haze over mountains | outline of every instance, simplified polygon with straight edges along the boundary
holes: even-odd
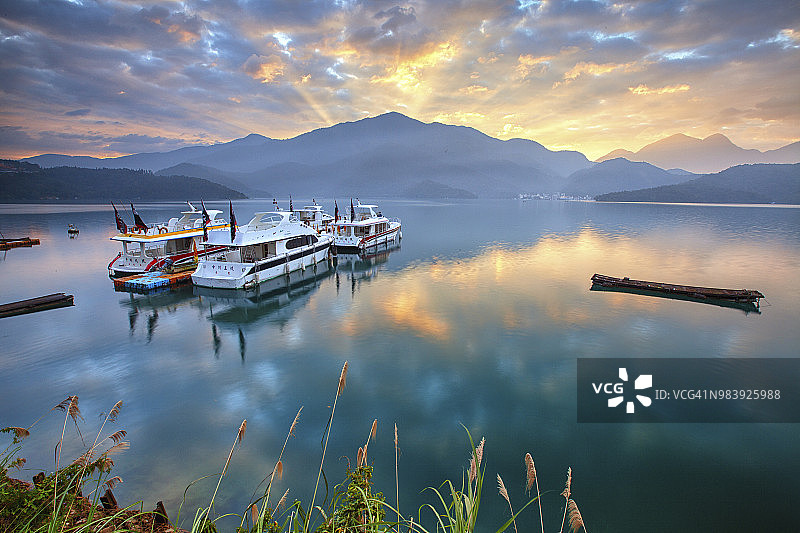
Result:
[[[800,162],[800,142],[765,153],[737,147],[721,134],[701,140],[682,135],[676,135],[647,146],[635,154],[626,151],[626,159],[605,156],[602,162],[594,163],[576,151],[551,151],[535,141],[519,139],[502,141],[468,127],[421,122],[395,112],[319,129],[288,139],[273,139],[255,134],[223,144],[192,147],[161,153],[145,153],[106,159],[57,155],[43,155],[24,159],[43,167],[62,166],[145,169],[160,175],[184,175],[206,179],[240,191],[250,196],[359,196],[363,198],[387,196],[439,198],[510,197],[523,193],[543,193],[564,192],[576,195],[591,195],[676,184],[697,177],[686,172],[668,171],[664,169],[696,169],[735,165],[744,157]],[[628,160],[647,157],[648,162]]]
[[[800,204],[800,164],[757,164],[732,167],[719,173],[705,175],[680,183],[636,190],[603,194],[596,197],[598,201],[685,203],[743,203],[766,204],[772,203],[791,204]]]
[[[744,149],[737,146],[722,134],[716,134],[700,139],[681,134],[676,134],[647,145],[636,152],[621,149],[615,150],[595,161],[600,162],[621,157],[631,161],[646,162],[664,169],[681,169],[694,173],[715,173],[737,165],[762,163],[783,164],[800,162],[800,142],[796,142],[775,150],[763,152],[753,149]]]

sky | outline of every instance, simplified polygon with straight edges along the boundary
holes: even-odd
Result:
[[[796,0],[570,1],[501,0],[331,1],[285,0],[5,0],[0,3],[0,157],[17,158],[47,153],[105,157],[225,142],[254,133],[286,139],[314,129],[395,111],[422,121],[471,126],[493,137],[532,139],[553,150],[577,149],[593,160],[619,147],[633,151],[677,132],[700,138],[721,132],[742,148],[773,149],[800,140],[800,3]]]

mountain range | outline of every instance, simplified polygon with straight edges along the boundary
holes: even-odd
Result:
[[[426,124],[398,113],[388,113],[379,116],[318,129],[284,141],[253,134],[227,143],[202,147],[191,147],[164,153],[142,154],[103,159],[54,155],[41,155],[24,160],[44,167],[70,165],[91,168],[133,168],[173,174],[177,171],[210,179],[231,186],[235,183],[247,190],[261,191],[273,196],[312,194],[320,196],[346,195],[375,196],[402,195],[428,189],[481,196],[512,196],[527,190],[556,191],[570,173],[593,165],[584,155],[573,151],[551,151],[535,141],[516,139],[504,141],[490,137],[472,128],[434,123]]]
[[[91,169],[65,166],[59,167],[42,168],[35,164],[0,159],[0,203],[98,203],[136,201],[184,201],[188,198],[203,198],[209,200],[241,199],[247,197],[240,192],[211,181],[195,177],[179,176],[157,176],[147,170],[113,169]]]
[[[665,185],[637,190],[602,194],[595,197],[599,201],[613,201],[689,203],[747,203],[766,204],[770,203],[793,204],[800,204],[800,164],[757,164],[735,166],[718,173],[705,175],[677,184]]]
[[[254,134],[222,144],[190,147],[163,153],[144,153],[112,158],[79,157],[49,154],[23,159],[42,167],[67,166],[143,169],[159,175],[182,175],[206,179],[242,192],[250,197],[325,196],[460,198],[485,197],[512,197],[521,193],[562,192],[582,196],[676,184],[698,176],[685,170],[711,167],[711,162],[724,166],[725,157],[734,164],[744,155],[800,162],[800,142],[769,152],[740,149],[721,134],[702,140],[676,135],[649,145],[635,154],[626,151],[625,158],[605,156],[600,162],[592,162],[577,151],[551,151],[535,141],[521,139],[499,140],[469,127],[422,122],[394,112],[319,129],[288,139],[274,139]],[[630,161],[641,157],[656,158],[648,161]]]
[[[770,163],[777,164],[795,163],[800,162],[800,142],[796,142],[777,149],[764,152],[753,149],[744,149],[734,144],[724,135],[716,134],[700,139],[681,134],[676,134],[650,144],[635,152],[622,149],[615,150],[595,161],[600,162],[621,157],[631,161],[646,162],[664,169],[678,168],[694,173],[706,174],[719,172],[731,167],[743,164]]]

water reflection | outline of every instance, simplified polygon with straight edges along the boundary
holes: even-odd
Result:
[[[176,314],[181,308],[190,307],[198,308],[202,307],[201,301],[193,294],[190,285],[171,289],[167,288],[160,289],[145,293],[115,289],[119,293],[124,293],[128,296],[120,300],[120,306],[128,310],[129,336],[134,336],[140,317],[144,317],[148,344],[152,339],[159,320],[159,313]]]
[[[607,287],[600,285],[593,284],[590,291],[613,292],[635,294],[659,298],[692,302],[718,306],[741,310],[746,314],[751,313],[762,314],[760,309],[754,302],[738,302],[727,300],[711,298],[700,298],[687,295],[673,294],[641,289],[620,287]]]
[[[338,296],[341,286],[341,277],[343,276],[350,284],[350,288],[351,296],[355,296],[357,286],[362,282],[367,282],[376,278],[381,269],[381,267],[387,263],[390,254],[400,249],[400,244],[391,247],[371,250],[354,254],[350,254],[340,253],[334,257],[334,264],[336,272],[336,288]]]
[[[408,510],[430,500],[420,490],[460,476],[466,450],[461,423],[488,440],[489,475],[514,476],[525,452],[533,452],[544,486],[545,520],[560,510],[564,468],[574,468],[576,498],[584,514],[618,532],[656,516],[663,531],[716,530],[791,530],[791,494],[798,494],[798,431],[789,424],[685,425],[676,424],[610,425],[575,423],[575,358],[585,357],[797,357],[800,310],[800,210],[608,205],[588,203],[492,203],[508,216],[482,219],[487,202],[440,205],[396,204],[398,215],[407,221],[402,250],[370,256],[338,257],[336,265],[310,282],[240,297],[196,294],[192,287],[148,295],[114,292],[105,268],[113,249],[113,213],[110,206],[81,218],[72,213],[0,215],[0,225],[17,235],[43,236],[42,246],[9,252],[2,268],[4,300],[64,290],[75,294],[76,306],[68,311],[51,311],[0,320],[4,351],[0,361],[0,396],[7,397],[0,418],[18,426],[31,422],[69,393],[80,394],[84,412],[95,414],[122,398],[133,445],[116,466],[126,481],[115,493],[120,501],[162,497],[173,517],[188,483],[218,470],[241,419],[248,418],[249,430],[225,480],[218,512],[241,512],[265,472],[272,468],[299,406],[307,408],[284,458],[291,494],[310,502],[320,445],[343,360],[350,360],[348,385],[337,411],[326,473],[338,479],[342,456],[352,456],[376,417],[381,435],[374,443],[375,488],[394,492],[394,445],[386,431],[395,421],[400,429],[400,499]],[[698,285],[755,288],[767,295],[760,314],[647,296],[589,290],[593,272]],[[508,507],[496,493],[487,495],[480,514],[488,529],[506,521]],[[29,464],[48,466],[53,444],[50,438],[25,443]],[[718,487],[720,506],[707,507],[707,484],[686,482],[687,474]],[[207,505],[211,489],[191,493],[183,509]],[[539,512],[521,517],[521,531],[537,530]],[[70,242],[63,231],[68,221],[81,227],[81,238]],[[174,206],[151,207],[152,219],[174,211]],[[61,431],[54,420],[43,436]]]

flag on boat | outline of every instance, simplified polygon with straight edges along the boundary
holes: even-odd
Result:
[[[291,195],[289,195],[289,211],[293,211],[293,208]]]
[[[338,222],[339,216],[339,211],[337,203],[335,199],[335,222]]]
[[[203,238],[204,242],[208,240],[208,234],[207,227],[210,222],[210,217],[205,207],[202,199],[201,198],[202,212]]]
[[[116,222],[116,226],[119,232],[124,234],[127,233],[127,226],[120,216],[116,207],[112,201],[112,206],[114,209]]]
[[[350,221],[353,222],[355,221],[355,212],[352,200],[352,198],[351,197],[350,204]]]
[[[233,243],[235,237],[236,231],[236,224],[237,226],[236,220],[232,206],[232,202],[229,200],[230,212],[230,227],[231,243]]]
[[[131,202],[131,207],[134,219],[135,225],[135,229],[140,230],[147,230],[148,226],[144,223],[142,219],[136,211],[132,203]]]

